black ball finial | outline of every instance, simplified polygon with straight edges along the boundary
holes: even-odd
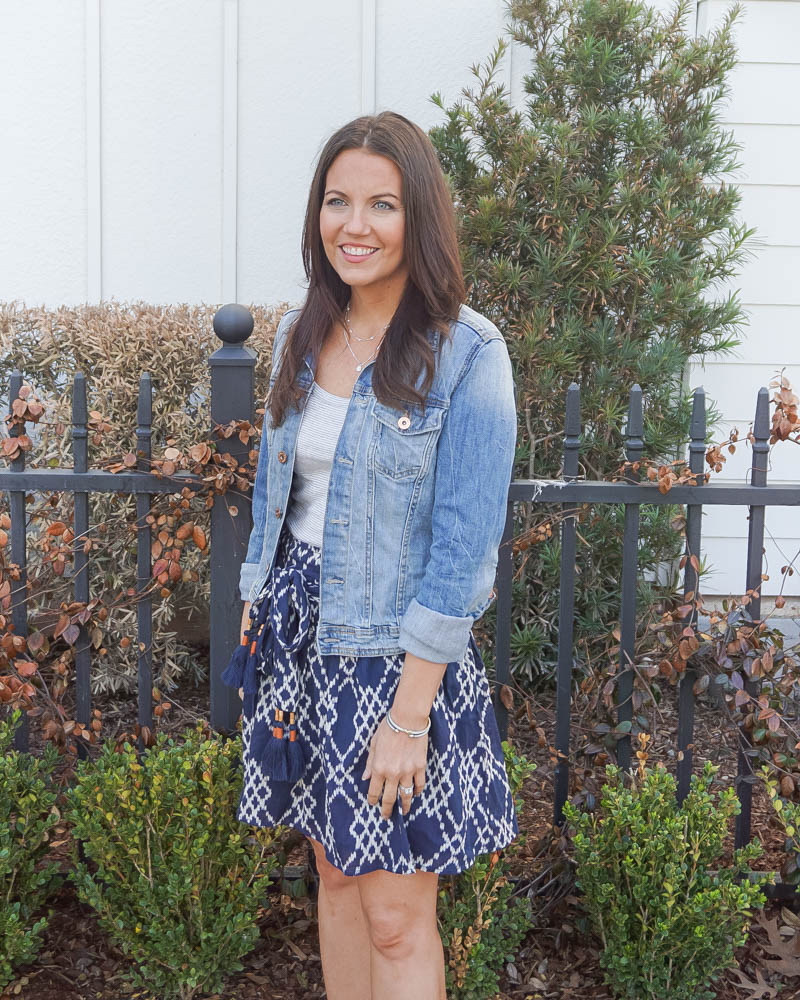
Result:
[[[232,303],[223,306],[214,314],[213,327],[218,338],[228,345],[241,344],[251,336],[254,326],[254,321],[251,313],[244,305]]]

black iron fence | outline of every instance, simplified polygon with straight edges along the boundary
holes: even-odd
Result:
[[[560,591],[556,685],[556,727],[554,743],[557,759],[554,776],[554,822],[560,825],[568,796],[574,653],[574,617],[577,511],[583,504],[624,504],[619,667],[616,712],[618,725],[633,718],[634,648],[636,631],[639,522],[641,505],[685,504],[687,556],[701,556],[701,520],[704,505],[735,505],[749,508],[747,557],[743,576],[746,590],[754,592],[748,608],[754,621],[760,620],[765,522],[767,506],[800,506],[800,484],[767,485],[770,426],[768,389],[759,389],[754,420],[750,485],[704,482],[706,411],[704,390],[694,391],[688,462],[695,484],[674,485],[664,494],[656,483],[631,481],[610,482],[578,480],[581,423],[579,385],[571,384],[567,396],[562,481],[550,482],[515,480],[510,486],[505,531],[499,554],[497,588],[495,708],[502,737],[507,733],[507,710],[497,695],[502,685],[509,683],[513,564],[512,541],[514,503],[558,504],[561,512]],[[689,664],[679,681],[678,696],[677,771],[678,793],[681,802],[689,790],[692,771],[696,671]],[[751,839],[752,767],[747,753],[749,742],[745,729],[739,731],[737,790],[742,809],[736,820],[735,843],[738,848]],[[642,390],[636,385],[631,389],[625,441],[626,461],[632,464],[641,459],[643,451]],[[698,593],[698,574],[693,559],[686,558],[683,582],[684,596]],[[631,761],[631,739],[624,734],[617,743],[617,763],[627,770]],[[758,696],[760,680],[748,677],[744,688],[751,696]],[[771,895],[794,895],[794,887],[780,884],[771,888]],[[697,625],[698,614],[696,606],[684,617],[683,625]]]
[[[72,434],[73,468],[26,469],[24,451],[0,472],[0,488],[9,494],[11,561],[19,567],[19,576],[11,581],[11,616],[15,635],[28,637],[27,559],[26,554],[26,494],[53,491],[74,493],[74,561],[72,577],[73,598],[77,603],[90,601],[90,565],[83,545],[89,535],[89,494],[93,492],[136,495],[137,566],[136,571],[138,676],[138,724],[152,730],[152,574],[151,499],[154,494],[179,494],[184,487],[200,489],[203,478],[183,471],[168,477],[151,472],[152,390],[150,373],[141,374],[138,394],[136,467],[127,472],[113,472],[89,468],[88,419],[85,376],[78,372],[72,383]],[[232,733],[242,708],[237,693],[221,683],[220,677],[240,637],[239,569],[245,555],[251,520],[250,496],[237,499],[240,516],[231,518],[226,495],[215,494],[211,511],[210,692],[210,725],[217,731]],[[253,331],[253,318],[246,308],[232,304],[217,311],[213,327],[222,344],[209,358],[211,381],[209,432],[234,420],[254,420],[254,371],[256,354],[244,343]],[[87,628],[81,624],[75,641],[76,721],[88,729],[91,722],[90,676],[92,649]],[[217,454],[230,454],[238,462],[246,459],[249,446],[234,435],[217,440]],[[24,712],[14,741],[17,750],[29,749],[28,719]],[[19,395],[23,377],[15,372],[10,384],[9,413]],[[80,757],[88,755],[84,742],[76,741]],[[140,734],[137,748],[143,752],[145,740]],[[11,427],[10,435],[19,435],[19,427]]]
[[[640,506],[647,504],[685,504],[688,553],[701,555],[701,518],[704,504],[748,506],[749,534],[744,583],[757,594],[749,604],[753,619],[759,619],[765,512],[767,506],[800,506],[800,485],[767,485],[769,413],[767,388],[759,391],[755,417],[751,484],[704,483],[706,421],[704,391],[695,391],[688,460],[697,485],[676,485],[663,494],[655,483],[632,481],[611,482],[579,480],[580,412],[578,385],[571,385],[567,398],[562,481],[554,482],[516,480],[510,485],[505,531],[500,548],[497,581],[494,706],[502,738],[507,735],[508,713],[498,694],[509,680],[513,571],[512,534],[515,503],[558,504],[561,511],[561,569],[555,739],[554,820],[559,824],[568,795],[573,664],[574,611],[577,509],[584,504],[625,504],[622,563],[618,724],[632,720],[633,663],[637,613],[636,592]],[[141,727],[152,728],[152,603],[147,593],[152,581],[151,528],[148,518],[153,494],[179,493],[183,486],[199,486],[199,477],[187,472],[165,477],[151,473],[152,388],[149,373],[140,378],[137,420],[137,465],[127,473],[90,469],[85,376],[76,374],[73,386],[73,468],[26,469],[23,452],[0,471],[0,488],[9,494],[11,558],[21,572],[11,585],[11,616],[16,636],[28,636],[25,497],[30,492],[65,491],[74,493],[74,544],[73,595],[76,602],[90,601],[89,561],[82,546],[89,533],[89,493],[96,492],[132,494],[136,497],[137,573],[138,722]],[[219,679],[238,640],[241,609],[238,580],[251,523],[250,497],[237,499],[240,517],[231,518],[225,496],[215,495],[211,514],[210,689],[210,724],[216,731],[233,733],[241,708],[238,695]],[[254,353],[245,343],[253,328],[252,316],[241,306],[225,306],[215,315],[214,328],[223,345],[208,359],[211,370],[210,431],[233,420],[254,420]],[[693,766],[692,744],[696,675],[690,666],[680,680],[677,777],[680,798],[686,795]],[[75,645],[76,681],[76,721],[89,728],[91,720],[91,642],[85,626],[81,626]],[[634,464],[643,453],[642,392],[632,387],[626,434],[626,459]],[[736,829],[737,847],[750,840],[752,786],[742,779],[736,783],[742,806]],[[235,435],[220,440],[217,449],[243,461],[249,447]],[[692,560],[686,560],[683,586],[685,595],[697,591],[697,573]],[[739,778],[746,778],[751,772],[744,733],[739,750]],[[618,744],[618,763],[630,766],[631,739],[623,735]],[[24,715],[16,736],[17,749],[28,750],[28,718]],[[23,378],[15,373],[10,384],[9,412],[20,391]],[[748,693],[757,694],[758,680],[747,680]],[[686,624],[696,624],[696,608],[686,618]],[[87,748],[78,740],[79,753],[85,757]]]

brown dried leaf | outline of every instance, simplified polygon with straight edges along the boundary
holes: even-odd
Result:
[[[757,922],[767,934],[769,939],[769,945],[764,945],[765,949],[771,953],[777,955],[779,959],[767,959],[764,964],[773,971],[790,976],[800,976],[800,931],[795,930],[790,937],[784,938],[781,934],[777,918],[768,919],[762,911],[757,914]]]
[[[739,979],[739,983],[734,984],[735,988],[748,991],[743,1000],[771,1000],[779,995],[777,989],[765,982],[760,969],[756,969],[756,983],[750,980],[738,969],[733,969],[731,973]]]
[[[79,626],[75,624],[71,624],[64,630],[62,638],[70,645],[73,645],[78,639],[80,632]]]
[[[31,653],[36,654],[43,646],[45,642],[45,637],[43,633],[39,631],[37,631],[28,636],[27,643],[29,649]]]
[[[62,614],[59,619],[53,634],[53,638],[59,638],[64,631],[68,626],[70,622],[70,615]]]

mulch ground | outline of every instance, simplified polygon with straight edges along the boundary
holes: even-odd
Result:
[[[0,1000],[21,997],[30,1000],[151,1000],[150,994],[129,989],[124,980],[125,958],[104,936],[91,909],[80,902],[68,881],[49,904],[54,910],[38,960],[17,970],[17,978],[0,996]],[[568,893],[557,902],[534,901],[540,916],[502,976],[498,1000],[612,1000],[612,994],[604,987],[597,940],[584,931],[580,902]],[[310,897],[292,899],[282,892],[277,878],[259,923],[260,937],[254,950],[243,959],[244,970],[230,977],[222,994],[197,994],[197,1000],[276,1000],[324,997],[316,922],[316,906],[313,883]],[[552,738],[555,715],[551,697],[542,695],[531,701],[529,714],[521,691],[515,690],[508,735],[517,749],[538,765],[523,787],[524,808],[519,823],[526,842],[509,859],[511,875],[521,893],[548,867],[548,855],[542,848],[552,830],[552,757],[536,726]],[[772,971],[764,962],[775,958],[763,925],[756,924],[747,945],[737,952],[742,977],[754,984],[750,992],[730,973],[717,986],[717,1000],[750,1000],[800,997],[800,976]],[[709,759],[720,765],[719,781],[733,782],[736,771],[735,737],[717,711],[709,706],[698,710],[694,748],[696,763]],[[208,691],[186,683],[164,696],[173,706],[158,728],[176,734],[208,716]],[[761,839],[765,853],[755,867],[778,872],[783,860],[782,837],[767,797],[756,784],[753,799],[753,832]],[[653,718],[653,736],[648,749],[650,763],[660,760],[674,768],[677,720],[674,703],[668,697]],[[136,711],[133,697],[97,696],[92,705],[102,711],[104,740],[132,730]],[[309,860],[305,840],[293,832],[286,839],[288,866],[304,866]],[[600,769],[581,771],[574,769],[573,784],[582,779],[599,785]],[[68,870],[69,846],[63,845],[51,853]],[[34,753],[42,747],[35,720],[31,720],[31,749]],[[782,903],[770,902],[765,911],[767,918],[780,915]],[[65,757],[59,777],[67,779],[71,764]],[[575,741],[580,741],[581,718],[575,717]]]

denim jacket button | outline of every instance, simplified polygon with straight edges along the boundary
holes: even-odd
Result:
[[[276,506],[275,511],[275,516],[279,518],[280,518],[281,514],[281,508]]]
[[[410,420],[409,415],[405,414],[397,419],[397,425],[402,429],[407,429],[410,425],[411,421]]]
[[[287,455],[284,451],[280,451],[278,454],[278,458],[279,462],[284,463],[285,463],[287,459]]]

